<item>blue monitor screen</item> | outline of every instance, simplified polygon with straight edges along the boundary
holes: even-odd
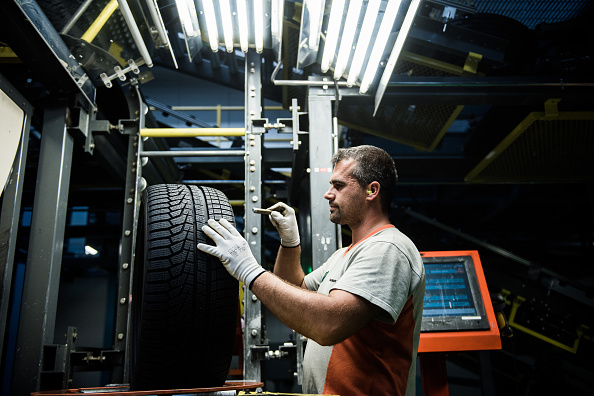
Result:
[[[424,312],[424,316],[445,316],[476,315],[476,310],[464,264],[462,263],[443,263],[439,264],[425,264],[426,282],[426,286],[423,306]]]
[[[439,256],[433,257],[424,255],[423,260],[425,267],[426,283],[423,307],[423,316],[421,330],[425,332],[436,331],[452,331],[489,329],[489,325],[480,291],[473,260],[471,256]]]

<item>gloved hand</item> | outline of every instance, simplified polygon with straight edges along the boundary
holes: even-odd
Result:
[[[279,202],[267,209],[272,210],[272,212],[269,216],[272,223],[279,233],[281,240],[281,245],[284,247],[297,247],[300,243],[300,239],[298,227],[294,210],[289,206],[281,202]]]
[[[197,246],[199,250],[219,258],[229,273],[235,278],[249,287],[250,287],[253,280],[265,271],[256,260],[251,251],[247,242],[239,233],[232,224],[225,219],[222,219],[218,222],[212,219],[208,219],[208,225],[202,226],[202,231],[214,241],[216,246],[199,243]]]

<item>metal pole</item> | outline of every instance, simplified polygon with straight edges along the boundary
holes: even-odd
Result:
[[[339,246],[340,226],[334,224],[329,221],[328,203],[323,197],[327,189],[332,170],[331,159],[334,152],[334,146],[332,112],[332,101],[335,97],[335,90],[311,87],[308,94],[309,134],[310,189],[312,252],[312,265],[314,270],[322,265]]]
[[[118,274],[118,304],[116,310],[116,318],[114,340],[114,350],[124,351],[124,367],[115,367],[112,371],[112,383],[129,383],[129,363],[131,324],[130,296],[133,292],[132,287],[135,263],[135,249],[138,230],[138,225],[142,191],[147,186],[142,177],[142,163],[139,154],[142,148],[142,140],[135,128],[141,129],[144,123],[144,117],[140,116],[140,126],[130,126],[130,130],[125,133],[129,133],[125,191],[125,196],[121,240],[121,250]],[[144,115],[146,108],[136,86],[137,96],[139,103],[139,114]]]
[[[135,21],[132,13],[126,0],[117,0],[120,6],[120,10],[128,27],[130,30],[133,39],[145,63],[149,68],[153,66],[153,62],[137,25]]]
[[[43,346],[49,344],[53,344],[65,226],[66,225],[67,203],[73,147],[73,138],[68,134],[65,123],[68,108],[64,106],[49,107],[44,110],[44,120],[39,159],[37,179],[31,223],[29,247],[24,282],[12,387],[13,394],[24,395],[39,390],[42,370]]]
[[[241,150],[210,150],[206,151],[196,150],[191,151],[181,150],[177,151],[173,150],[171,151],[142,151],[140,154],[141,157],[216,157],[239,156],[245,156],[245,151]]]
[[[261,245],[262,239],[262,216],[255,214],[252,209],[261,205],[262,189],[261,183],[262,167],[262,136],[258,133],[254,133],[252,129],[252,120],[261,117],[261,55],[250,49],[246,55],[245,68],[245,152],[245,224],[244,235],[256,259],[261,263],[263,257]],[[262,332],[261,303],[249,289],[245,288],[244,297],[244,357],[243,368],[245,380],[261,381],[261,363],[255,356],[252,350],[252,346],[260,345],[265,341]]]
[[[167,34],[163,25],[162,19],[160,14],[156,0],[146,0],[145,2],[153,20],[155,28],[162,43],[166,43],[168,42],[167,38]]]
[[[245,128],[142,128],[140,132],[141,137],[192,137],[215,136],[245,136]]]
[[[70,20],[67,23],[63,28],[60,33],[63,34],[68,34],[68,33],[80,18],[82,15],[94,0],[86,0],[77,10]]]

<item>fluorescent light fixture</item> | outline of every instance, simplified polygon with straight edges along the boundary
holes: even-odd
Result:
[[[420,4],[420,0],[412,0],[399,32],[391,53],[380,81],[376,95],[374,116],[377,109],[393,71],[413,22]]]
[[[260,54],[263,50],[264,21],[263,8],[262,0],[254,0],[254,18],[255,40],[256,52]]]
[[[229,0],[219,0],[220,9],[223,28],[223,32],[226,51],[230,53],[233,52],[234,43],[233,36],[233,31],[232,18]]]
[[[341,78],[345,70],[352,50],[352,46],[357,24],[361,10],[362,0],[351,0],[348,7],[348,10],[340,46],[334,72],[334,79],[338,80]]]
[[[305,6],[307,6],[309,23],[309,32],[308,45],[309,49],[314,51],[318,51],[319,47],[320,33],[321,19],[322,19],[325,2],[318,0],[311,0],[306,2]]]
[[[367,92],[373,81],[378,70],[378,67],[388,41],[401,1],[402,0],[389,0],[381,22],[379,30],[368,62],[360,86],[360,93],[363,94]]]
[[[203,0],[202,3],[203,4],[206,23],[208,37],[211,49],[214,53],[218,51],[218,34],[216,17],[214,7],[212,0]]]
[[[237,0],[237,11],[238,23],[239,37],[241,50],[245,53],[248,51],[248,19],[246,5],[246,0]]]
[[[87,245],[84,247],[85,255],[93,255],[93,256],[98,254],[98,250],[97,250],[92,247],[88,245]]]
[[[351,86],[355,84],[359,76],[363,62],[367,53],[369,45],[377,17],[380,4],[380,1],[369,1],[366,9],[363,23],[360,32],[352,62],[348,73],[347,86]]]
[[[183,0],[175,0],[176,5],[180,19],[180,22],[186,36],[193,37],[197,35],[196,31],[199,26],[194,26],[193,22],[192,15],[196,15],[196,10],[193,1]]]
[[[345,1],[346,0],[333,0],[331,8],[330,17],[326,34],[326,39],[321,64],[321,68],[322,72],[327,72],[332,61],[333,61],[341,25]]]

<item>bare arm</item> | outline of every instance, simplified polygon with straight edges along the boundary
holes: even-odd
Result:
[[[258,277],[252,284],[251,290],[276,317],[289,327],[322,345],[332,345],[342,341],[360,329],[381,312],[381,308],[360,297],[345,291],[334,289],[328,296],[298,288],[285,282],[273,274],[267,272]]]
[[[274,268],[274,274],[286,281],[302,288],[306,288],[304,281],[305,275],[301,267],[300,261],[301,247],[299,246],[292,248],[285,248],[281,246],[279,249]]]

